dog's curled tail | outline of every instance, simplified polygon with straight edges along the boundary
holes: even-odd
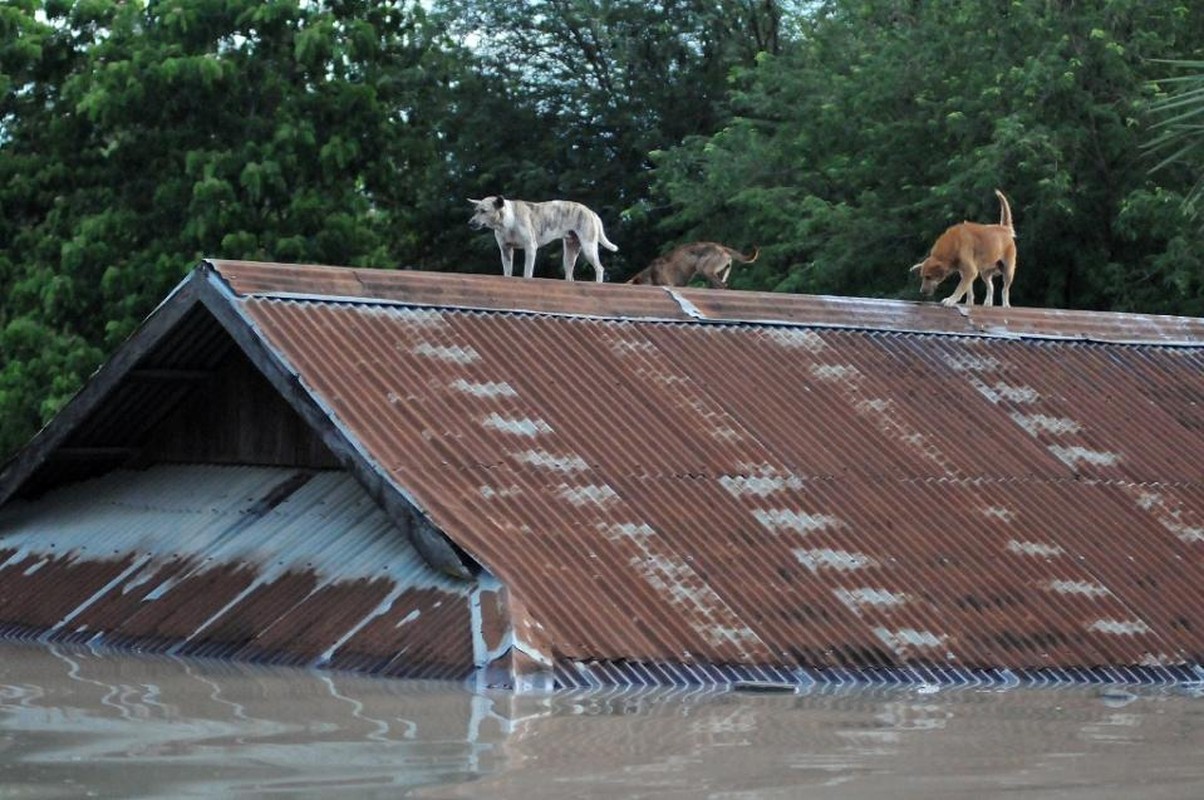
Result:
[[[604,231],[599,228],[599,244],[600,244],[607,249],[613,252],[617,252],[619,248],[614,244],[608,240]]]
[[[1002,192],[996,188],[995,193],[999,199],[1001,204],[1000,219],[1000,225],[1008,228],[1014,235],[1015,231],[1013,224],[1012,213],[1008,201]]]

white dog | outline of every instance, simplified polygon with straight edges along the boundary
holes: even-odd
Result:
[[[594,270],[596,282],[604,281],[604,271],[599,258],[599,244],[611,251],[619,249],[606,238],[601,219],[597,214],[580,203],[562,200],[535,202],[508,199],[501,196],[490,196],[479,200],[469,199],[476,209],[468,223],[475,229],[489,228],[494,231],[499,248],[504,276],[510,277],[513,272],[513,255],[516,248],[524,249],[524,277],[533,277],[537,248],[559,238],[564,240],[563,264],[566,280],[573,280],[573,273],[578,254],[583,252]]]

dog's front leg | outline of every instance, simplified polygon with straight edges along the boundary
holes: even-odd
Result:
[[[965,296],[966,305],[972,306],[974,303],[973,284],[974,276],[971,275],[968,279],[964,277],[961,279],[955,291],[943,300],[942,304],[946,306],[953,306]]]
[[[534,273],[537,245],[534,241],[528,241],[524,247],[524,278],[532,278]]]
[[[511,277],[513,272],[513,264],[514,246],[503,243],[499,243],[499,247],[503,273],[505,277]]]

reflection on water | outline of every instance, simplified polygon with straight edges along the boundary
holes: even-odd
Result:
[[[474,694],[455,686],[286,669],[116,655],[0,644],[0,798],[119,797],[723,798],[842,798],[920,797],[1204,798],[1204,698],[1186,690],[817,690],[807,694],[761,695],[710,692],[601,693],[531,697]]]

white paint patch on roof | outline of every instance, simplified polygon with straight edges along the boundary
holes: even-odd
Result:
[[[862,376],[859,370],[851,365],[820,364],[810,366],[810,372],[817,380],[832,381],[847,381],[860,380]]]
[[[1040,400],[1040,394],[1033,388],[1026,386],[1013,386],[1002,382],[998,382],[988,389],[995,394],[997,398],[1020,404],[1030,404]]]
[[[856,409],[861,413],[872,412],[880,414],[888,411],[893,405],[892,401],[886,399],[874,398],[869,398],[863,400],[856,405]]]
[[[1119,454],[1105,451],[1098,451],[1076,446],[1063,447],[1051,444],[1047,449],[1054,455],[1069,466],[1074,467],[1080,462],[1096,466],[1115,466],[1123,459]]]
[[[947,366],[956,371],[963,372],[988,372],[997,370],[1001,363],[994,358],[968,354],[951,354],[944,357]]]
[[[1204,527],[1183,525],[1172,521],[1164,520],[1160,519],[1159,521],[1182,541],[1187,544],[1191,544],[1204,542]]]
[[[493,413],[483,419],[481,423],[484,427],[510,434],[527,437],[533,437],[554,432],[552,427],[542,419],[520,418],[507,418],[497,413]]]
[[[1053,580],[1046,585],[1050,590],[1062,594],[1071,594],[1095,598],[1111,595],[1111,591],[1098,583],[1087,581]]]
[[[1101,619],[1090,624],[1087,628],[1088,630],[1117,635],[1129,635],[1149,633],[1151,630],[1148,624],[1140,620],[1129,620]]]
[[[476,397],[488,398],[497,397],[517,397],[517,391],[506,382],[473,382],[460,378],[448,384],[453,390]]]
[[[451,363],[466,364],[481,360],[480,354],[471,347],[434,345],[429,343],[422,343],[411,348],[411,352],[417,355]]]
[[[912,628],[905,628],[892,631],[882,627],[877,627],[872,630],[876,637],[881,641],[897,655],[903,656],[909,647],[932,648],[940,647],[948,637],[943,634],[937,634]]]
[[[523,495],[523,490],[519,485],[501,486],[481,485],[478,489],[481,496],[485,499],[503,499]]]
[[[619,495],[610,487],[605,485],[568,486],[563,484],[557,492],[559,496],[575,506],[602,505],[619,499]]]
[[[513,458],[519,462],[533,466],[547,469],[558,472],[570,473],[587,470],[589,466],[585,460],[579,456],[573,455],[558,455],[542,450],[528,450],[518,453],[511,454]]]
[[[1166,529],[1186,544],[1194,544],[1204,541],[1204,526],[1192,525],[1182,522],[1182,508],[1171,508],[1161,493],[1142,489],[1137,492],[1136,505],[1143,511],[1152,513],[1157,521]]]
[[[405,323],[412,326],[426,328],[444,327],[448,323],[442,311],[417,308],[406,308],[403,313]],[[357,313],[378,313],[392,317],[398,313],[395,307],[374,307],[357,304],[356,309]]]
[[[1046,433],[1056,435],[1062,435],[1078,433],[1082,430],[1082,426],[1075,420],[1063,417],[1055,417],[1039,414],[1022,414],[1014,412],[1010,415],[1014,421],[1031,435],[1035,436],[1041,433]]]
[[[800,549],[792,551],[798,561],[812,572],[818,574],[820,569],[831,569],[839,571],[852,571],[877,564],[871,557],[861,553],[821,548],[813,549]]]
[[[813,331],[794,328],[770,328],[766,334],[767,338],[779,346],[787,348],[803,349],[812,352],[819,352],[828,347],[821,336]]]
[[[618,339],[609,341],[609,346],[612,352],[618,355],[624,355],[630,353],[656,353],[658,348],[650,342],[646,341],[637,341],[625,339]]]
[[[1007,508],[996,506],[992,506],[981,509],[984,516],[1010,523],[1014,521],[1017,517],[1016,512]]]
[[[1182,659],[1174,655],[1166,653],[1146,653],[1138,662],[1140,666],[1149,667],[1168,667],[1182,664]]]
[[[1007,550],[1018,555],[1035,556],[1048,558],[1060,556],[1064,554],[1064,550],[1058,545],[1027,541],[1023,542],[1013,539],[1007,543]]]
[[[597,527],[609,541],[620,541],[628,539],[643,539],[657,535],[655,529],[646,523],[599,523]]]
[[[778,531],[785,530],[805,534],[826,528],[842,527],[843,523],[838,517],[826,514],[813,514],[787,509],[771,509],[769,510],[755,510],[754,515],[763,526],[771,530]]]
[[[851,589],[834,589],[833,593],[846,607],[858,616],[862,616],[864,608],[888,608],[903,605],[908,601],[907,595],[900,593],[895,593],[885,589],[867,587]]]
[[[722,476],[719,480],[720,484],[730,494],[736,497],[749,496],[764,497],[774,493],[789,490],[800,490],[803,486],[803,481],[797,476],[787,473],[779,473],[770,468],[757,474],[729,476]]]
[[[653,550],[651,546],[655,540],[647,537],[627,540],[641,546],[642,554],[634,556],[629,560],[630,566],[673,607],[698,635],[712,647],[730,645],[745,654],[748,644],[762,644],[759,638],[689,565],[677,555]]]

